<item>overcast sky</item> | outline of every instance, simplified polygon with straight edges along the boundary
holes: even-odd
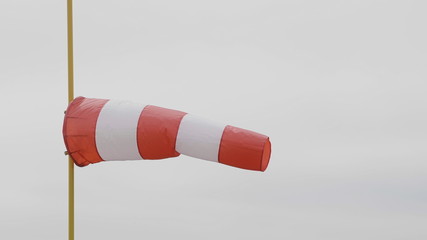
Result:
[[[203,239],[291,240],[427,239],[427,62],[426,1],[394,1],[362,0],[354,1],[248,0],[184,1],[160,0],[75,0],[75,96],[123,99],[180,110],[268,135],[272,143],[271,162],[266,172],[253,172],[184,156],[167,160],[107,162],[76,169],[76,240]],[[58,240],[67,238],[67,159],[63,154],[62,126],[63,112],[67,107],[66,0],[0,0],[0,239]]]

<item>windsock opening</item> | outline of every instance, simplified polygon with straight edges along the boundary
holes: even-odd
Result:
[[[103,161],[99,154],[96,146],[95,133],[97,120],[102,108],[109,101],[104,99],[95,99],[80,97],[76,97],[69,105],[65,114],[63,126],[63,136],[66,148],[69,155],[77,166],[83,167],[93,163],[95,163]]]

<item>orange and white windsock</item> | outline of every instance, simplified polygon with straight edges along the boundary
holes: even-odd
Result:
[[[63,136],[68,153],[78,167],[103,161],[122,160],[157,159],[176,157],[180,154],[250,170],[265,171],[269,162],[271,150],[271,145],[268,137],[258,133],[235,127],[210,121],[194,115],[170,109],[124,101],[78,97],[71,102],[66,111],[63,127]]]

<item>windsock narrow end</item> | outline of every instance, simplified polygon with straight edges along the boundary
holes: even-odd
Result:
[[[263,172],[265,171],[269,163],[270,158],[271,154],[271,141],[270,143],[269,139],[268,137],[264,145],[263,153],[261,163],[261,169],[259,169]]]
[[[271,151],[271,144],[268,137],[264,135],[248,130],[227,125],[223,133],[219,151],[219,162],[227,165],[250,170],[261,171],[265,171],[269,163]]]

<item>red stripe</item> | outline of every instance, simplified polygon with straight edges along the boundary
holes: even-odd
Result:
[[[96,146],[95,137],[96,124],[100,111],[108,100],[100,99],[95,99],[80,97],[76,97],[70,104],[67,109],[64,120],[63,130],[63,134],[66,147],[69,154],[75,163],[77,165],[82,167],[92,163],[103,161],[98,153]]]
[[[219,162],[228,165],[245,169],[263,171],[267,168],[269,162],[271,151],[271,144],[268,137],[258,133],[243,129],[231,126],[227,126],[224,130],[220,145],[219,154]]]
[[[186,114],[186,113],[179,111],[149,105],[144,108],[141,114],[138,124],[137,135],[138,146],[141,156],[145,159],[159,159],[179,156],[180,155],[175,149],[176,139],[180,123],[182,119]]]

